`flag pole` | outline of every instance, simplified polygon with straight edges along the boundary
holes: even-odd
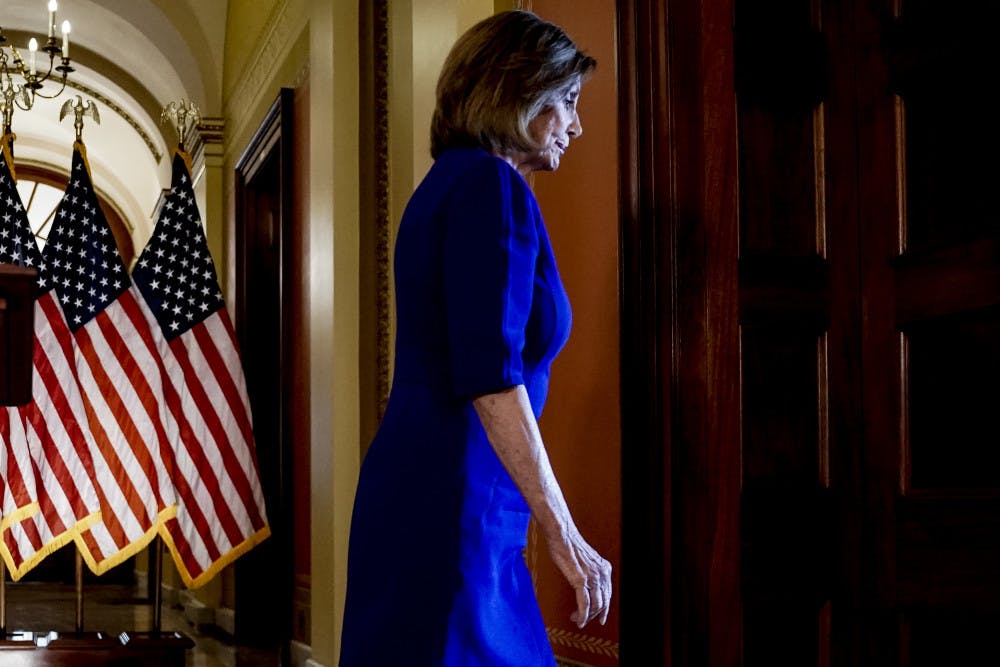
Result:
[[[0,639],[6,638],[7,632],[7,625],[6,612],[7,608],[6,591],[6,563],[0,558]]]
[[[154,636],[158,636],[161,632],[162,606],[162,574],[163,552],[163,540],[158,535],[155,539],[156,544],[152,554],[154,559],[153,567],[154,571],[153,616],[153,623],[152,632]]]
[[[83,614],[83,559],[81,554],[78,549],[75,553],[75,574],[76,596],[76,633],[82,636],[84,623]]]

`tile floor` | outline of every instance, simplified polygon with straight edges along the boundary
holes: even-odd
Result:
[[[74,585],[46,582],[14,583],[7,581],[6,586],[7,608],[7,625],[10,632],[25,631],[40,633],[52,631],[69,634],[75,630],[76,609]],[[115,636],[124,631],[148,631],[152,628],[153,606],[149,599],[139,595],[135,586],[124,584],[88,584],[84,589],[84,610],[83,627],[86,632],[99,631]],[[186,667],[274,667],[280,664],[277,651],[235,645],[229,637],[200,632],[187,621],[180,610],[164,605],[161,612],[161,630],[183,632],[195,642],[195,647],[187,653]]]

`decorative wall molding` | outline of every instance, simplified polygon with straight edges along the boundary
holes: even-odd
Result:
[[[193,166],[192,174],[195,184],[199,181],[207,164],[209,156],[221,156],[224,150],[225,119],[221,117],[202,117],[195,126],[188,138],[186,148],[191,155]]]
[[[242,110],[251,109],[265,91],[265,84],[274,77],[283,60],[281,56],[289,50],[291,41],[296,35],[295,31],[296,25],[291,7],[298,4],[288,0],[284,0],[276,5],[266,23],[266,27],[257,41],[260,47],[229,95],[226,103],[227,111],[226,116],[233,119],[241,118],[241,124],[249,121]]]
[[[388,398],[390,387],[389,371],[390,367],[390,255],[389,193],[390,189],[389,168],[389,97],[388,88],[389,66],[389,32],[387,0],[376,0],[373,4],[374,38],[373,60],[375,171],[375,198],[376,324],[376,385],[377,419],[381,421]]]
[[[201,117],[196,127],[196,135],[204,144],[221,144],[224,142],[225,118],[221,117]]]
[[[96,90],[73,79],[66,80],[66,86],[73,88],[98,101],[105,105],[113,111],[129,124],[137,133],[150,151],[156,163],[160,163],[163,155],[157,148],[151,138],[131,115],[113,101]]]

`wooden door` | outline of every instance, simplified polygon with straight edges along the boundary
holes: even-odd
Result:
[[[742,663],[748,665],[815,665],[850,664],[856,651],[862,554],[858,456],[861,450],[863,413],[860,371],[859,233],[857,210],[857,166],[852,17],[848,3],[783,0],[764,4],[743,0],[736,2],[734,42],[738,153],[739,213],[740,390]]]
[[[871,537],[872,632],[865,657],[869,663],[915,667],[946,664],[984,664],[981,656],[995,655],[992,629],[999,618],[1000,563],[1000,431],[996,417],[1000,396],[1000,220],[995,205],[997,137],[989,107],[975,93],[994,82],[1000,58],[994,44],[1000,9],[995,3],[954,3],[941,0],[871,0],[858,4],[857,27],[859,135],[859,226],[861,230],[862,393],[864,414],[865,530]]]
[[[293,624],[293,447],[290,418],[293,389],[291,356],[292,324],[292,248],[293,90],[283,89],[236,166],[236,292],[235,325],[240,344],[253,420],[255,441],[271,537],[235,562],[236,582],[235,628],[237,639],[246,644],[280,647],[283,664],[287,664]]]
[[[1000,580],[1000,472],[994,412],[1000,394],[994,381],[1000,363],[1000,225],[990,206],[992,140],[984,113],[965,97],[993,72],[998,59],[988,36],[999,11],[928,1],[789,2],[736,4],[735,54],[739,128],[741,353],[743,662],[754,665],[858,664],[905,665],[964,664],[988,648],[985,631],[997,617],[994,602]]]
[[[717,0],[692,8],[688,2],[620,2],[623,124],[623,325],[638,332],[623,353],[625,506],[662,496],[664,502],[626,520],[623,541],[622,655],[647,651],[664,665],[975,665],[974,656],[988,655],[1000,577],[1000,462],[995,414],[1000,395],[1000,223],[991,206],[997,140],[978,95],[994,78],[998,57],[990,38],[1000,7],[927,0]],[[639,600],[650,602],[663,635],[640,634]],[[658,566],[640,552],[661,553]]]

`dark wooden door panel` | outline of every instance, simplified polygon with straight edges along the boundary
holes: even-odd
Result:
[[[910,250],[892,260],[894,271],[896,321],[901,328],[915,321],[985,308],[1000,301],[1000,238],[995,237],[956,245],[917,251]],[[1000,223],[995,216],[992,223],[1000,229]]]
[[[904,498],[914,493],[931,491],[950,495],[975,493],[1000,494],[1000,434],[995,414],[1000,402],[1000,383],[996,380],[1000,367],[1000,306],[933,318],[901,327],[904,339],[902,390],[904,395],[904,420],[901,440],[903,469],[902,473]]]
[[[736,4],[735,45],[738,122],[741,443],[741,590],[743,601],[742,665],[829,665],[850,646],[851,623],[840,615],[851,606],[843,592],[848,570],[843,549],[851,526],[843,520],[842,506],[852,498],[850,480],[843,474],[856,410],[830,398],[853,400],[852,375],[844,370],[844,354],[854,351],[857,251],[852,199],[854,183],[843,178],[845,164],[854,169],[853,143],[839,140],[852,134],[852,116],[827,103],[831,90],[844,81],[828,76],[829,55],[841,52],[842,22],[835,16],[824,26],[823,3],[800,0],[765,3],[742,0]]]
[[[825,51],[817,10],[809,0],[781,0],[765,3],[744,0],[736,1],[734,43],[738,121],[740,200],[740,258],[768,255],[805,258],[822,253],[825,247],[824,213],[823,110]]]
[[[1000,588],[1000,453],[1000,425],[994,417],[1000,394],[995,381],[1000,368],[1000,226],[992,192],[998,169],[992,156],[997,140],[979,104],[969,96],[1000,64],[992,36],[1000,13],[994,3],[971,4],[926,0],[858,2],[858,108],[864,112],[859,129],[859,224],[862,231],[862,307],[866,315],[863,337],[866,490],[864,511],[871,538],[882,554],[871,569],[875,606],[884,622],[869,629],[871,651],[892,665],[976,664],[972,657],[988,646],[984,633],[996,619],[996,601]]]
[[[896,584],[896,600],[900,611],[921,614],[979,614],[997,611],[996,599],[1000,599],[1000,530],[1000,498],[941,496],[911,497],[900,503],[896,511],[897,531],[896,538],[899,557]]]
[[[1000,394],[1000,222],[996,202],[998,135],[984,97],[1000,64],[995,42],[1000,4],[917,0],[741,0],[700,3],[622,0],[623,18],[650,42],[630,42],[623,79],[632,83],[623,114],[637,132],[623,134],[627,212],[624,304],[653,306],[623,310],[623,326],[641,329],[634,339],[664,333],[662,346],[646,346],[650,396],[663,401],[662,413],[637,391],[625,421],[662,416],[663,430],[650,429],[664,463],[663,505],[644,514],[663,534],[663,656],[683,665],[894,667],[981,664],[1000,615],[1000,422],[994,418]],[[739,491],[739,542],[731,548],[730,500]],[[738,376],[719,371],[734,340],[739,346]],[[728,588],[733,548],[738,549],[739,590]],[[738,476],[734,482],[730,443],[739,437]],[[728,183],[738,181],[736,209],[731,211]],[[738,313],[725,308],[737,296]]]
[[[993,413],[1000,397],[1000,232],[986,183],[996,176],[980,115],[966,112],[960,93],[997,65],[978,16],[952,3],[868,1],[853,3],[737,3],[735,30],[739,142],[742,491],[741,547],[745,664],[811,664],[834,658],[822,649],[823,628],[861,638],[835,660],[840,664],[917,664],[956,636],[953,624],[931,633],[925,619],[956,613],[977,628],[996,596],[999,514],[991,498],[1000,498],[1000,435]],[[867,610],[857,625],[839,616],[845,607]],[[774,619],[786,619],[792,638],[782,639]],[[802,62],[778,67],[776,52]]]
[[[995,662],[996,645],[994,636],[1000,617],[996,612],[982,613],[963,611],[917,612],[904,614],[900,639],[901,663],[907,667],[939,667],[943,665],[988,665]]]
[[[996,79],[997,54],[994,40],[1000,13],[997,3],[960,3],[937,0],[898,0],[880,7],[884,16],[895,15],[887,31],[885,43],[892,89],[897,95],[899,149],[905,211],[902,230],[907,251],[993,237],[997,234],[995,190],[1000,167],[994,158],[1000,145],[1000,136],[992,129],[995,122],[992,106],[976,100],[976,91]]]

